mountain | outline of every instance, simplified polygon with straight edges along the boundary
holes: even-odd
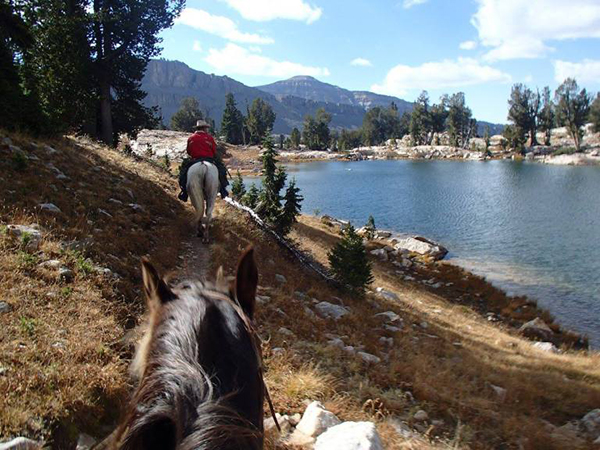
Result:
[[[159,106],[165,124],[169,125],[171,117],[179,108],[182,100],[187,97],[196,97],[202,110],[220,125],[225,104],[225,94],[233,93],[238,107],[244,114],[255,98],[261,98],[271,104],[276,116],[273,133],[289,134],[294,127],[301,130],[305,115],[309,114],[314,115],[319,108],[323,108],[332,115],[331,128],[346,128],[350,129],[361,127],[365,111],[376,106],[387,107],[393,102],[397,105],[400,114],[412,110],[412,103],[398,98],[365,91],[352,91],[320,81],[310,76],[298,76],[264,86],[250,87],[229,77],[210,74],[195,70],[181,62],[160,59],[149,62],[141,88],[148,94],[144,101],[145,106]],[[492,135],[502,133],[503,125],[480,122],[478,131],[482,136],[485,125],[489,125]]]
[[[366,91],[351,91],[337,86],[322,82],[310,76],[296,76],[289,79],[262,86],[256,88],[274,95],[280,98],[284,96],[294,96],[310,100],[357,106],[368,109],[378,106],[387,107],[393,102],[397,105],[400,113],[412,110],[412,103],[395,97],[378,94]]]
[[[306,114],[314,115],[319,108],[324,107],[332,116],[331,126],[335,128],[356,128],[361,126],[365,110],[359,105],[330,103],[288,95],[276,96],[256,88],[250,87],[226,76],[219,76],[194,70],[182,62],[162,60],[150,60],[141,88],[148,94],[144,101],[145,106],[159,106],[165,124],[169,124],[171,116],[179,109],[182,100],[186,97],[195,97],[199,102],[201,109],[220,125],[225,104],[225,94],[230,93],[234,94],[238,108],[246,115],[246,107],[250,105],[255,98],[261,98],[270,103],[277,116],[273,132],[289,134],[294,127],[302,128],[303,119]]]

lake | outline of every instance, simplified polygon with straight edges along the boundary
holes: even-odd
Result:
[[[407,233],[416,233],[437,241],[451,250],[447,259],[485,277],[511,294],[529,296],[553,313],[560,323],[571,329],[588,334],[596,347],[600,342],[600,167],[551,166],[534,163],[506,161],[472,162],[452,161],[378,161],[344,162],[335,161],[288,165],[289,177],[295,177],[304,197],[303,212],[309,214],[320,213],[351,221],[356,227],[364,226],[369,215],[373,215],[378,228]]]

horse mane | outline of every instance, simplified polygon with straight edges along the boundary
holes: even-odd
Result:
[[[238,389],[219,396],[219,382],[211,377],[202,364],[202,358],[211,351],[203,338],[213,332],[217,323],[221,323],[226,331],[230,331],[226,316],[231,308],[243,323],[232,334],[247,333],[252,352],[244,351],[239,357],[252,366],[256,363],[262,389],[261,353],[250,320],[239,305],[224,292],[223,286],[197,282],[192,283],[187,282],[171,290],[177,298],[151,311],[150,326],[147,335],[143,372],[140,376],[140,383],[130,402],[124,419],[112,438],[112,449],[131,450],[176,449],[181,450],[240,449],[262,449],[262,431],[226,403],[238,393]],[[192,320],[192,326],[185,326],[186,322]],[[189,332],[191,327],[195,334]]]

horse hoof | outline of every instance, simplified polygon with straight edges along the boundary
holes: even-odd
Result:
[[[207,238],[203,238],[202,241],[203,244],[207,244],[209,243],[209,239]]]

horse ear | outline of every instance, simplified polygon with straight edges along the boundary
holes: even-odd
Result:
[[[254,251],[253,247],[249,247],[243,253],[238,263],[235,284],[235,290],[237,299],[240,305],[248,317],[252,319],[254,314],[258,281],[258,272],[254,257]]]
[[[153,302],[164,303],[168,302],[173,298],[173,294],[167,285],[160,276],[157,271],[147,258],[143,258],[141,262],[144,290],[148,301],[151,306]]]

